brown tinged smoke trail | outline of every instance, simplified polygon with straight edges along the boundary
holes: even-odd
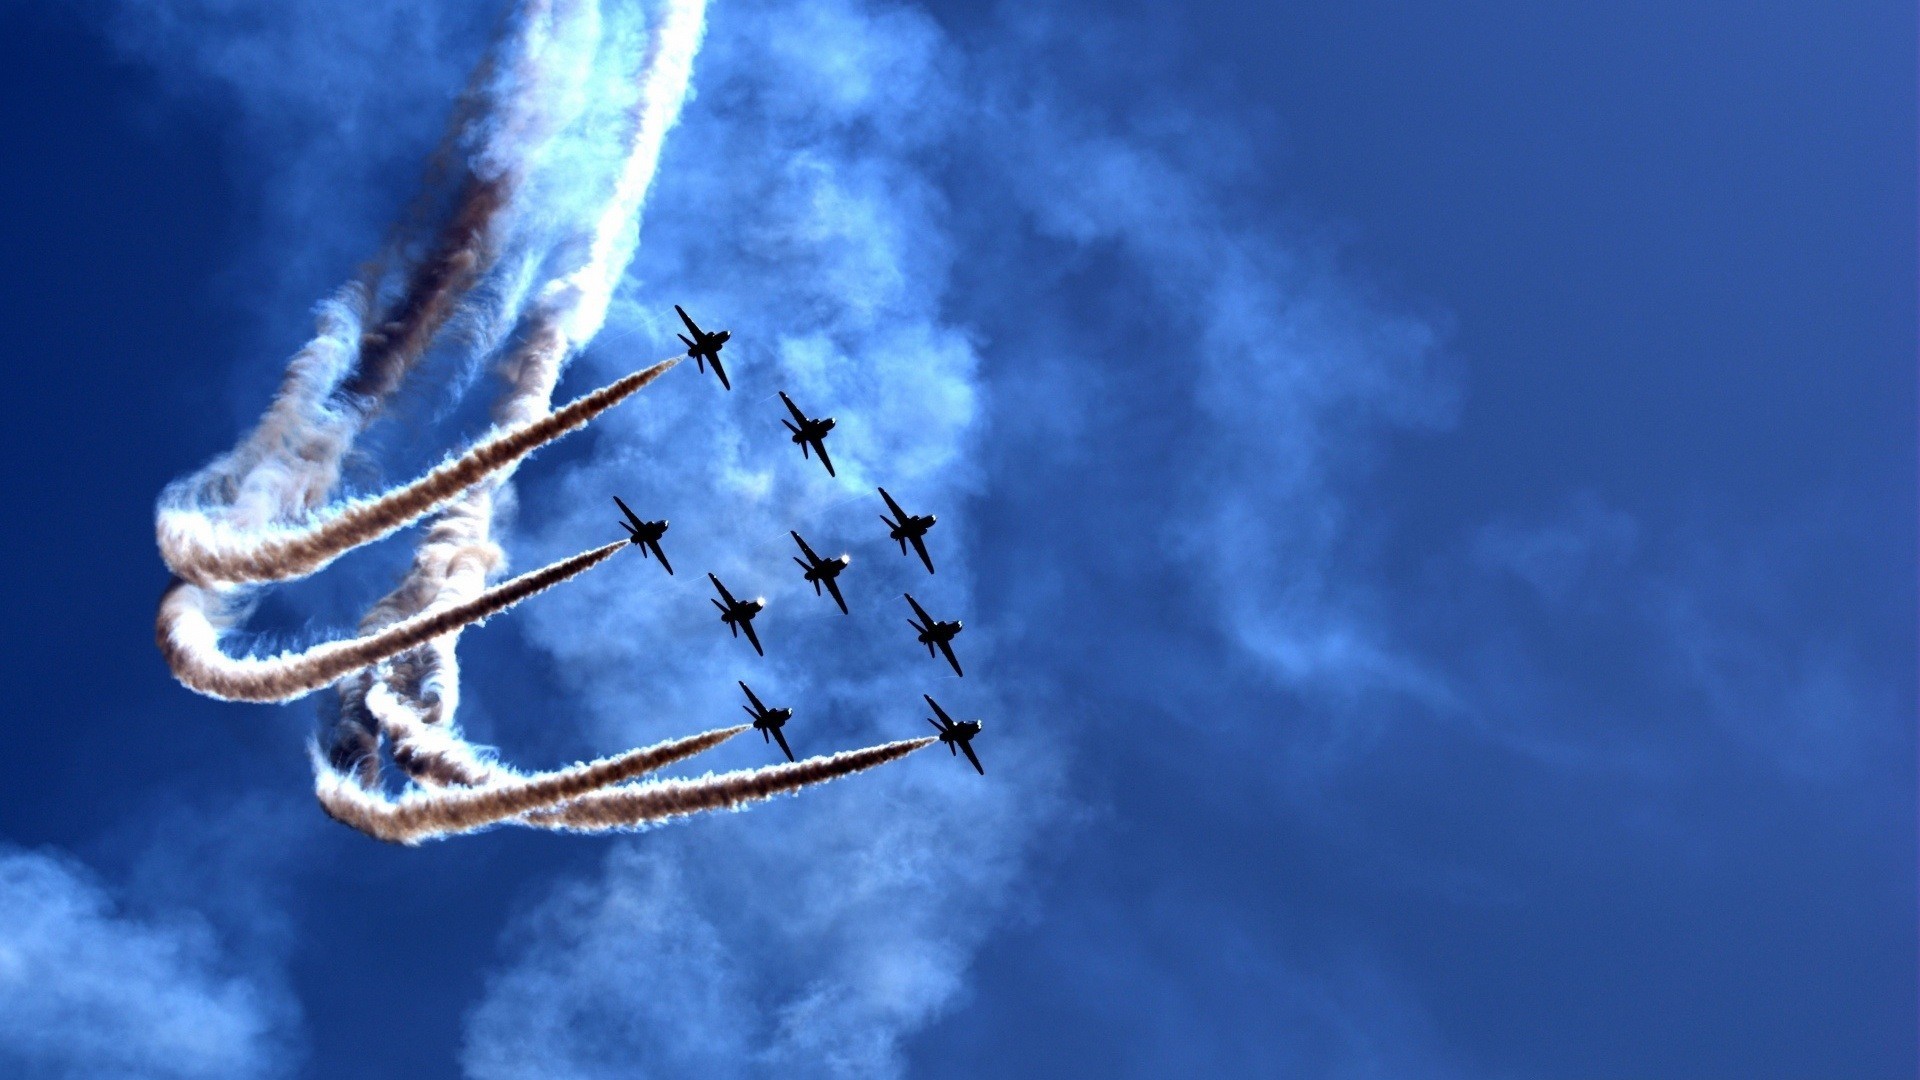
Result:
[[[521,190],[530,172],[576,112],[584,63],[599,40],[599,14],[596,0],[526,0],[515,13],[500,48],[482,60],[442,140],[438,172],[457,167],[466,175],[445,222],[435,229],[424,257],[409,254],[411,228],[398,229],[382,255],[321,308],[319,334],[290,361],[286,378],[262,422],[237,448],[168,488],[161,499],[161,515],[185,511],[216,519],[234,534],[300,517],[322,506],[338,479],[341,461],[355,439],[452,317],[481,311],[465,297],[497,263],[517,219],[525,216]],[[388,263],[398,263],[403,276],[397,296],[385,299],[381,285]],[[432,216],[431,182],[412,216],[423,221]],[[471,150],[456,167],[451,160],[461,146]]]
[[[584,425],[678,363],[669,359],[552,411],[550,399],[565,364],[597,334],[637,242],[638,213],[684,99],[704,28],[705,0],[659,0],[658,17],[649,19],[626,124],[604,147],[590,144],[613,131],[589,104],[603,60],[627,73],[626,59],[601,45],[632,40],[617,28],[603,35],[601,0],[521,0],[507,41],[474,78],[443,149],[463,152],[461,185],[442,224],[418,247],[401,229],[384,257],[321,309],[318,334],[294,359],[267,415],[238,447],[162,493],[156,529],[163,557],[177,578],[162,598],[155,638],[179,681],[206,695],[236,700],[284,701],[337,682],[343,705],[324,752],[314,747],[316,793],[329,815],[377,838],[407,844],[508,822],[576,832],[627,829],[687,814],[740,806],[887,763],[935,741],[925,738],[694,780],[630,783],[648,772],[714,747],[746,728],[722,729],[547,773],[522,775],[463,739],[454,720],[459,698],[458,631],[597,564],[627,544],[614,542],[487,588],[506,558],[491,536],[494,506],[521,460],[534,449]],[[506,385],[487,438],[408,485],[377,496],[329,506],[347,453],[387,400],[444,341],[473,361],[496,357]],[[406,576],[366,614],[358,636],[272,657],[228,656],[219,641],[245,614],[251,586],[307,576],[339,556],[434,514]],[[416,785],[395,799],[383,791],[382,761],[386,753]],[[554,183],[526,181],[564,159]],[[558,192],[560,204],[535,205]]]
[[[525,823],[555,830],[592,832],[636,828],[677,817],[715,810],[732,809],[880,766],[939,741],[932,736],[900,741],[789,763],[686,780],[669,780],[592,792],[556,808],[527,813]]]
[[[643,776],[650,772],[709,750],[748,729],[744,724],[658,744],[562,770],[526,777],[508,773],[484,787],[450,791],[412,792],[394,801],[362,787],[352,777],[332,769],[315,754],[316,794],[329,816],[377,839],[404,844],[478,830]]]
[[[255,532],[238,531],[192,511],[165,509],[159,515],[158,537],[163,558],[178,577],[199,585],[245,584],[289,580],[315,572],[349,550],[385,537],[440,508],[489,475],[511,467],[533,451],[580,428],[653,381],[681,360],[677,356],[626,376],[577,399],[562,408],[501,430],[460,456],[437,467],[414,482],[377,497],[354,501],[302,528]]]
[[[219,647],[219,635],[224,619],[218,595],[187,582],[175,582],[163,597],[155,631],[159,648],[179,682],[201,693],[226,700],[262,702],[289,701],[324,687],[341,678],[495,614],[593,567],[629,544],[624,539],[553,563],[492,587],[468,602],[422,612],[370,635],[322,643],[299,652],[267,658],[227,656]]]

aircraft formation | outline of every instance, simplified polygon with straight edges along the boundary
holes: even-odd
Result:
[[[937,522],[936,514],[909,514],[884,487],[876,489],[888,512],[879,515],[888,528],[888,538],[898,543],[903,556],[911,549],[930,575],[936,570],[924,538]],[[829,596],[843,615],[851,612],[837,579],[851,564],[850,554],[822,559],[796,530],[789,532],[801,554],[792,559],[817,595]],[[903,598],[913,614],[906,620],[932,659],[943,658],[957,676],[965,675],[952,643],[963,629],[962,621],[935,619],[909,592]],[[837,476],[825,443],[835,426],[834,417],[810,418],[783,389],[777,393],[791,417],[780,419],[805,459],[817,457],[829,476]],[[709,598],[723,624],[734,638],[744,637],[757,655],[766,656],[753,621],[766,607],[765,598],[738,599],[716,575],[709,571],[708,578],[717,596]],[[681,306],[674,307],[689,334],[678,335],[701,372],[710,367],[724,390],[732,390],[720,353],[731,337],[730,330],[704,331]],[[925,718],[939,733],[939,739],[956,756],[963,754],[978,773],[985,771],[971,743],[984,726],[978,719],[956,721],[929,695],[921,695],[935,716]],[[646,521],[616,494],[614,498],[630,543],[652,558],[671,576],[674,571],[660,542],[669,528],[668,520]],[[742,706],[765,741],[777,745],[789,761],[795,760],[782,728],[794,716],[791,708],[766,706],[745,681],[738,682],[749,703]]]

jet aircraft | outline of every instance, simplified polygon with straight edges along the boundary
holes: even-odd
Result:
[[[883,487],[879,491],[894,516],[893,520],[881,514],[881,519],[890,527],[889,537],[899,542],[903,556],[910,542],[929,573],[934,573],[934,568],[923,540],[926,533],[938,521],[935,515],[910,515],[903,510]]]
[[[668,528],[667,520],[643,521],[616,495],[613,499],[627,519],[621,526],[627,530],[631,544],[641,547],[644,559],[650,551],[656,557],[669,575],[674,573],[658,542]]]
[[[964,675],[950,644],[952,640],[963,628],[962,621],[940,621],[932,619],[909,593],[904,596],[918,617],[918,621],[910,619],[910,624],[918,633],[918,640],[928,648],[930,657],[934,656],[936,646],[953,668],[957,675]]]
[[[954,721],[930,696],[922,695],[939,719],[926,718],[940,733],[939,740],[949,745],[950,753],[963,752],[978,773],[984,776],[984,769],[970,744],[971,739],[979,734],[983,726],[980,720]]]
[[[791,708],[766,708],[744,681],[738,683],[752,705],[741,706],[753,719],[753,727],[763,732],[763,743],[770,738],[777,743],[790,762],[796,760],[782,733],[782,727],[792,716]]]
[[[690,340],[684,333],[677,336],[687,345],[687,356],[694,358],[699,369],[704,371],[706,363],[710,361],[714,371],[724,389],[730,390],[730,384],[720,359],[720,351],[730,338],[730,331],[704,332],[679,305],[675,305],[675,310],[693,336]]]
[[[807,456],[809,444],[818,455],[830,476],[835,476],[835,471],[824,445],[825,436],[835,427],[835,418],[812,419],[805,415],[782,390],[779,394],[795,421],[781,420],[792,433],[791,441],[800,446],[803,452],[803,457]]]
[[[764,651],[752,626],[752,620],[765,606],[764,599],[741,601],[735,599],[715,575],[709,572],[708,577],[725,602],[709,599],[721,612],[720,620],[729,627],[736,638],[743,631],[758,655],[764,656]]]
[[[795,557],[794,561],[802,567],[805,580],[813,585],[816,595],[820,595],[823,585],[844,614],[848,613],[847,605],[836,582],[837,575],[850,564],[850,555],[845,554],[833,559],[821,559],[797,532],[790,532],[806,559]]]

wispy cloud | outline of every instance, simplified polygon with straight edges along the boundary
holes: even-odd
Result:
[[[182,1078],[270,1077],[287,1073],[293,1061],[283,1041],[290,1005],[277,991],[227,969],[209,926],[191,916],[137,917],[123,913],[84,867],[56,855],[0,847],[0,1062],[11,1075]]]

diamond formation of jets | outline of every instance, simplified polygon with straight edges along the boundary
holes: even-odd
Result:
[[[715,332],[702,331],[680,305],[675,305],[675,310],[693,336],[690,340],[685,334],[677,335],[687,347],[686,355],[695,359],[700,370],[704,371],[707,363],[711,363],[714,372],[724,388],[730,390],[730,384],[720,359],[720,351],[730,338],[730,331],[722,330]]]
[[[918,641],[927,646],[930,658],[934,656],[936,647],[949,663],[957,676],[964,676],[963,671],[951,647],[951,641],[964,629],[961,621],[942,621],[933,619],[910,594],[904,594],[918,619],[909,619],[910,624],[918,633]]]
[[[951,753],[962,752],[979,774],[984,775],[984,769],[970,744],[972,738],[979,734],[983,726],[980,720],[955,721],[927,694],[922,696],[939,719],[926,718],[940,733],[939,740],[948,745]]]
[[[711,601],[721,612],[720,619],[737,637],[743,632],[758,655],[765,656],[764,650],[752,626],[752,620],[765,606],[765,598],[744,601],[736,600],[714,574],[708,573],[708,577],[724,601],[717,599]]]
[[[937,521],[935,514],[908,514],[884,487],[877,489],[890,513],[880,515],[904,557],[910,546],[930,575],[936,571],[924,538]],[[843,615],[850,611],[837,579],[851,562],[850,555],[822,559],[797,531],[789,531],[801,554],[793,559],[817,595],[829,594]],[[835,426],[834,417],[809,418],[783,390],[778,395],[792,418],[781,420],[805,458],[817,454],[829,476],[837,475],[824,441]],[[935,620],[910,593],[902,594],[914,613],[909,622],[932,658],[944,657],[957,676],[965,675],[951,644],[964,627],[961,621]],[[733,596],[714,573],[707,575],[719,597],[711,600],[733,637],[744,635],[758,656],[766,656],[752,621],[767,606],[764,597],[741,601]],[[955,757],[962,753],[980,776],[986,772],[970,742],[984,727],[979,719],[955,721],[930,695],[921,695],[935,716],[926,718]],[[732,387],[718,355],[730,337],[730,331],[704,332],[678,304],[674,308],[692,336],[678,335],[703,372],[708,361],[725,390]],[[743,680],[738,682],[749,704],[742,705],[765,742],[776,743],[789,763],[797,760],[782,730],[793,715],[792,708],[769,708]],[[630,543],[660,562],[670,576],[674,572],[660,544],[669,522],[644,520],[616,495]]]
[[[937,520],[936,515],[913,515],[906,513],[883,487],[877,490],[894,516],[881,515],[881,519],[889,526],[889,537],[899,543],[903,556],[907,551],[909,542],[930,574],[935,570],[924,542],[924,536]]]
[[[798,545],[805,558],[795,557],[794,561],[802,567],[804,579],[813,585],[816,595],[820,595],[823,587],[831,596],[844,615],[850,613],[835,578],[850,564],[850,555],[844,554],[832,559],[821,559],[795,530],[789,532]]]
[[[650,552],[660,563],[669,575],[673,575],[673,570],[659,544],[660,539],[668,529],[668,520],[644,521],[618,497],[614,496],[614,500],[627,520],[621,526],[627,530],[630,543],[641,548],[643,559]]]
[[[791,441],[800,446],[805,458],[808,454],[809,445],[815,451],[830,476],[835,476],[835,471],[824,444],[825,437],[834,428],[836,421],[831,417],[816,419],[806,416],[784,391],[780,391],[779,396],[793,417],[792,422],[783,418],[782,422],[791,433]]]
[[[770,739],[778,744],[788,761],[794,761],[795,757],[782,732],[783,725],[794,715],[791,708],[767,708],[743,680],[739,684],[751,704],[741,706],[752,718],[753,727],[763,733],[763,743]]]

